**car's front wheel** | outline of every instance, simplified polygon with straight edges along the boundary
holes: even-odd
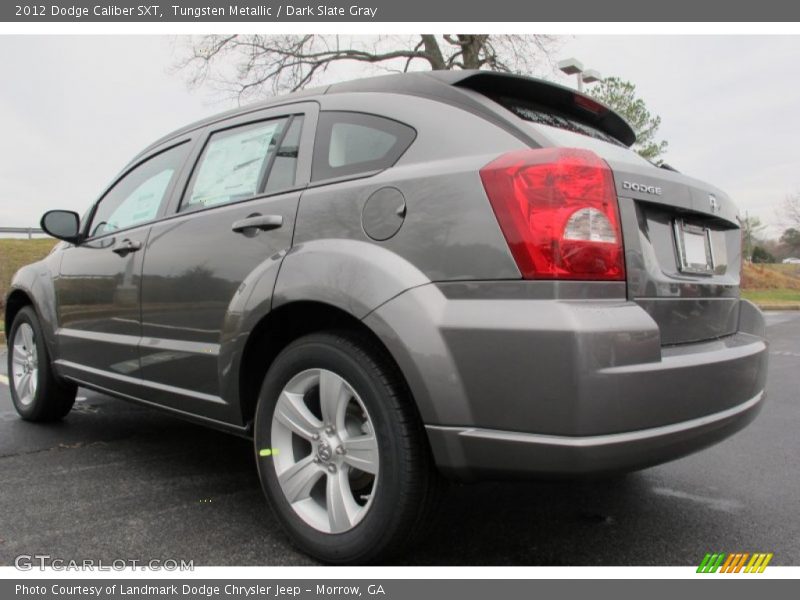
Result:
[[[323,333],[310,335],[292,342],[274,361],[263,383],[255,423],[255,444],[260,478],[273,510],[297,545],[313,556],[330,563],[363,563],[379,561],[407,546],[420,530],[433,500],[438,477],[432,465],[424,431],[404,384],[384,353],[366,338],[347,333]]]
[[[23,419],[31,421],[52,421],[61,419],[70,411],[75,401],[77,390],[76,386],[59,380],[53,370],[47,350],[38,317],[32,307],[21,308],[14,319],[8,337],[9,343],[7,356],[8,362],[8,375],[12,401],[18,413]]]

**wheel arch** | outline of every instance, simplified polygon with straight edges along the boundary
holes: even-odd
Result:
[[[55,341],[48,316],[42,310],[35,299],[35,295],[23,288],[15,287],[7,296],[4,308],[4,329],[6,337],[6,344],[10,343],[9,337],[14,320],[21,310],[27,307],[31,307],[39,321],[40,326],[44,333],[43,337],[47,350],[51,357],[54,356]]]
[[[16,315],[26,306],[31,306],[36,310],[35,305],[30,295],[22,289],[13,289],[7,297],[5,302],[4,311],[4,331],[9,334]]]
[[[277,355],[287,344],[303,335],[328,329],[345,329],[360,333],[370,340],[386,355],[402,377],[407,389],[411,389],[399,364],[379,335],[362,320],[376,308],[406,290],[429,282],[428,278],[408,261],[386,248],[365,241],[344,239],[320,239],[301,243],[291,249],[283,259],[270,291],[252,292],[237,311],[230,311],[232,326],[222,350],[221,377],[227,380],[227,397],[239,404],[241,422],[246,425],[253,417],[261,382],[269,366]]]
[[[56,345],[55,332],[57,325],[57,316],[54,280],[57,275],[57,257],[51,253],[47,258],[41,261],[24,266],[15,273],[10,285],[10,289],[6,297],[3,316],[6,336],[8,336],[14,319],[20,310],[26,306],[31,306],[35,312],[42,328],[47,349],[51,357],[55,356]]]
[[[243,424],[251,422],[254,416],[260,390],[265,375],[277,356],[288,344],[301,337],[312,333],[329,330],[348,331],[353,332],[365,338],[377,348],[392,365],[406,389],[415,409],[418,412],[411,389],[397,361],[381,338],[361,320],[343,309],[327,303],[313,300],[300,300],[283,304],[262,317],[250,333],[244,346],[238,370],[239,404]]]

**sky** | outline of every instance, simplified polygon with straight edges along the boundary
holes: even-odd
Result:
[[[133,155],[160,136],[190,122],[235,106],[236,102],[209,88],[189,89],[173,67],[183,40],[172,36],[5,36],[0,36],[0,206],[0,226],[37,226],[41,213],[53,207],[84,211]],[[574,57],[590,68],[634,82],[650,110],[663,118],[658,136],[670,142],[665,160],[682,172],[711,183],[731,194],[743,213],[762,218],[774,236],[780,233],[776,210],[787,195],[800,193],[800,77],[800,36],[630,36],[575,36],[562,38],[554,59]],[[354,78],[365,74],[365,67],[351,63],[326,74],[327,80]],[[574,77],[547,71],[548,77],[563,84],[574,85]]]

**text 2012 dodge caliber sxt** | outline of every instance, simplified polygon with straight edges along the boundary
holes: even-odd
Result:
[[[639,469],[691,453],[731,435],[755,418],[764,396],[767,355],[762,314],[739,296],[741,241],[736,208],[722,191],[669,169],[656,167],[630,149],[635,134],[621,117],[583,94],[538,80],[489,72],[464,71],[394,75],[330,85],[213,117],[162,138],[136,157],[82,219],[72,211],[50,211],[41,219],[44,230],[62,241],[48,257],[17,272],[6,303],[11,393],[21,417],[33,421],[59,419],[70,411],[78,384],[252,438],[261,482],[276,515],[300,549],[333,563],[378,561],[408,546],[424,528],[441,474],[464,479],[613,472]]]

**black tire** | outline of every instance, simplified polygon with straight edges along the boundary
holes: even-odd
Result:
[[[73,406],[76,397],[77,387],[61,380],[54,373],[38,317],[32,307],[28,306],[21,309],[15,317],[8,336],[8,349],[7,356],[9,385],[12,401],[17,412],[25,420],[39,422],[57,421],[67,415]],[[36,388],[29,402],[22,402],[15,385],[13,358],[18,329],[27,324],[33,331],[33,342],[36,349],[38,370],[36,380]]]
[[[324,562],[336,564],[362,564],[380,562],[403,551],[422,534],[438,495],[440,476],[433,463],[425,432],[407,387],[383,349],[364,337],[350,332],[323,332],[305,336],[289,344],[274,361],[263,383],[255,417],[254,434],[258,470],[263,489],[277,518],[296,545],[310,555]],[[360,398],[371,420],[377,442],[380,465],[380,473],[374,484],[371,503],[362,520],[349,530],[341,533],[327,533],[314,528],[298,516],[281,489],[274,462],[269,457],[259,456],[259,449],[272,447],[272,419],[279,396],[291,378],[309,369],[326,369],[345,379]]]

